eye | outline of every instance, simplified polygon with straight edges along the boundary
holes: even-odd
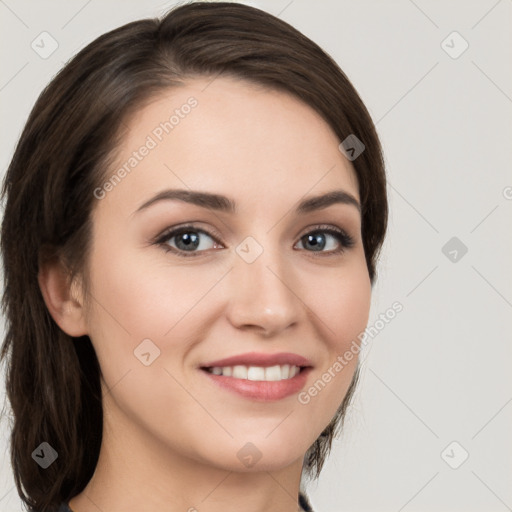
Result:
[[[216,235],[211,234],[207,231],[198,228],[192,225],[188,225],[166,231],[157,239],[154,243],[163,247],[166,252],[172,252],[181,257],[198,256],[203,252],[209,249],[222,247]],[[338,254],[343,252],[355,244],[355,240],[347,233],[343,230],[330,226],[318,226],[313,230],[300,237],[299,243],[309,252],[326,253],[326,255]],[[334,239],[334,243],[328,241]],[[336,248],[336,241],[339,246]]]
[[[205,230],[199,229],[193,226],[184,226],[179,228],[168,231],[161,236],[156,242],[157,244],[162,245],[167,252],[173,252],[181,256],[187,257],[190,256],[196,256],[198,251],[199,252],[212,248],[208,242],[204,242],[204,235],[211,240],[216,242],[216,238]],[[170,242],[175,238],[174,247],[170,244]]]
[[[312,252],[317,252],[331,254],[336,254],[341,253],[355,244],[355,240],[347,233],[343,230],[329,226],[318,226],[313,230],[302,236],[299,241],[303,246],[312,247]],[[332,248],[333,244],[328,242],[329,238],[337,240],[339,248]],[[324,251],[327,246],[328,251]],[[333,246],[337,246],[335,242]]]

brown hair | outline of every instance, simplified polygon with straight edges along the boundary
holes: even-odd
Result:
[[[122,125],[130,114],[159,92],[185,82],[190,77],[229,75],[293,94],[321,114],[341,142],[352,133],[365,144],[365,151],[352,162],[357,175],[362,209],[362,237],[370,280],[374,285],[376,260],[386,233],[388,211],[385,172],[380,143],[369,114],[351,83],[329,55],[290,25],[263,11],[243,4],[194,2],[175,7],[161,19],[146,19],[126,24],[97,38],[67,63],[40,95],[29,116],[4,179],[1,199],[7,198],[1,232],[1,245],[5,283],[2,305],[7,325],[0,360],[8,357],[6,389],[13,413],[10,456],[18,493],[26,504],[43,512],[55,510],[57,505],[81,492],[93,474],[99,455],[103,420],[99,364],[88,336],[72,337],[61,330],[48,312],[38,284],[38,271],[43,261],[58,257],[69,270],[69,277],[82,276],[86,292],[91,233],[91,213],[95,205],[94,190],[104,182],[109,162],[121,139]],[[304,473],[318,477],[334,437],[342,422],[360,373],[358,366],[351,384],[333,420],[307,452],[304,461]],[[58,452],[58,459],[46,469],[40,468],[31,454],[45,440]]]

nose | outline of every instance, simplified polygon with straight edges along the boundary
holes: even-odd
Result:
[[[271,337],[286,329],[291,327],[298,323],[300,312],[304,305],[294,289],[297,285],[293,270],[285,261],[278,248],[269,249],[265,247],[262,253],[251,263],[236,253],[233,271],[230,272],[228,318],[231,324],[238,329],[246,330],[251,329],[259,333],[264,337]]]

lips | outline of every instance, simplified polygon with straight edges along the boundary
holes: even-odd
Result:
[[[304,367],[308,367],[312,366],[311,362],[304,357],[293,353],[283,353],[269,354],[252,352],[209,362],[201,365],[202,368],[222,367],[242,365],[243,366],[252,366],[267,367],[279,365],[286,365]]]
[[[253,352],[208,362],[200,366],[203,374],[213,383],[223,389],[248,399],[259,401],[274,401],[282,399],[299,392],[304,386],[312,366],[309,360],[304,357],[291,353],[266,354]]]

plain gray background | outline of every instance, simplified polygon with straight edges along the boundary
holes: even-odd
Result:
[[[319,480],[308,487],[315,512],[360,511],[512,511],[512,394],[511,377],[512,241],[512,157],[512,4],[511,0],[451,1],[354,1],[262,0],[249,2],[289,22],[330,53],[353,82],[374,119],[384,147],[389,181],[390,221],[372,301],[369,326],[397,300],[404,310],[381,329],[364,351],[362,378],[346,426]],[[102,33],[136,19],[161,15],[175,2],[133,0],[129,1],[69,0],[52,1],[0,0],[1,54],[1,167],[3,175],[30,109],[44,86],[71,56]],[[0,511],[21,511],[8,459],[9,418],[1,419]],[[44,59],[30,46],[48,32],[59,47]]]

